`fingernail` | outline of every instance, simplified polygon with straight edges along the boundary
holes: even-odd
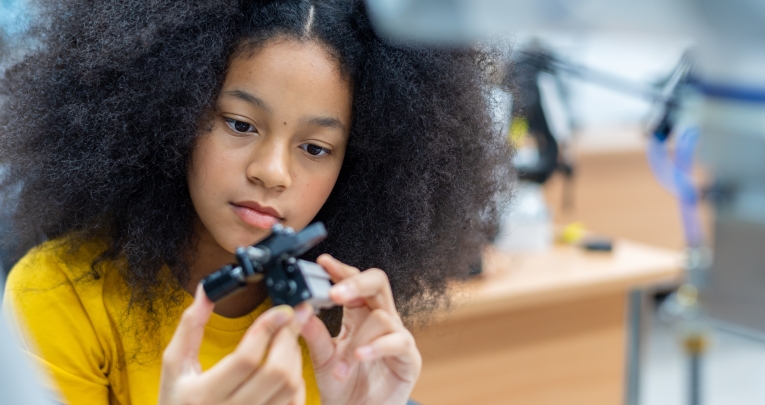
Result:
[[[355,295],[352,289],[348,285],[344,284],[337,284],[331,288],[334,294],[339,298],[343,300],[349,300],[355,298]]]
[[[344,380],[348,375],[349,371],[349,367],[347,363],[343,361],[339,361],[337,365],[335,366],[334,371],[335,376],[342,380]]]
[[[374,349],[370,346],[363,346],[356,349],[356,353],[360,360],[366,361],[368,360],[372,360],[374,357]]]
[[[297,308],[295,314],[295,318],[298,324],[305,325],[313,314],[313,307],[309,304],[304,304]]]
[[[207,296],[203,286],[200,282],[196,289],[194,297],[194,302],[197,303],[203,303],[209,305],[214,305],[214,301],[213,303]]]
[[[294,310],[289,306],[285,305],[281,305],[274,309],[275,314],[274,315],[274,321],[279,325],[287,323],[295,314]]]

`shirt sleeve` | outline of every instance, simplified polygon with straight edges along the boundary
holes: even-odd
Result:
[[[29,254],[14,267],[9,276],[3,301],[3,313],[14,327],[21,350],[39,366],[48,377],[46,384],[51,391],[59,393],[57,400],[65,404],[78,405],[107,405],[109,401],[109,383],[107,375],[108,366],[106,357],[87,308],[83,304],[81,293],[56,261],[39,254]],[[82,280],[74,283],[82,283],[88,289],[98,289],[98,281]]]

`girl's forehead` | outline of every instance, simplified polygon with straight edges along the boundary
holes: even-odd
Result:
[[[226,79],[237,78],[241,75],[247,75],[267,73],[271,75],[288,74],[293,74],[297,73],[308,76],[336,80],[344,85],[347,80],[343,77],[341,67],[338,60],[329,52],[325,46],[313,40],[299,40],[279,37],[269,40],[250,52],[241,52],[233,58],[230,64],[229,71]]]
[[[344,76],[337,60],[320,44],[314,41],[302,41],[282,39],[269,41],[252,53],[242,54],[231,61],[223,86],[223,94],[233,91],[249,93],[257,98],[256,103],[268,110],[291,109],[308,106],[329,110],[335,114],[350,114],[351,92],[351,85]]]

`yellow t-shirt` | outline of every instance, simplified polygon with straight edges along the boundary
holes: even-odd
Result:
[[[6,286],[3,310],[20,328],[20,339],[23,351],[40,364],[50,377],[51,390],[61,393],[59,401],[74,405],[149,405],[157,403],[161,370],[161,352],[169,342],[179,321],[182,310],[193,302],[191,295],[185,294],[183,304],[170,315],[163,315],[157,329],[151,336],[137,331],[136,325],[142,325],[139,308],[126,313],[129,291],[122,277],[115,271],[109,271],[97,280],[85,276],[98,252],[94,245],[82,247],[75,255],[69,255],[69,245],[62,240],[47,242],[31,251],[11,270]],[[213,313],[206,327],[199,358],[203,370],[208,369],[234,350],[251,323],[272,304],[268,301],[249,314],[239,318],[227,318]],[[303,356],[303,373],[306,383],[306,404],[320,404],[312,366],[305,344],[301,341]],[[158,305],[160,312],[165,308]]]

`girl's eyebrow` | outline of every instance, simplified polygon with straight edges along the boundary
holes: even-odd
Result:
[[[272,114],[272,110],[263,100],[252,94],[243,90],[236,89],[222,92],[224,95],[234,97],[250,104],[264,109],[267,113]],[[338,118],[332,117],[310,117],[302,120],[301,121],[303,125],[312,125],[340,130],[345,132],[346,127]]]
[[[345,127],[340,120],[334,117],[312,117],[301,120],[304,125],[312,125],[330,128],[338,129],[344,132],[346,128]]]
[[[245,91],[236,89],[223,92],[224,95],[232,96],[255,106],[259,107],[263,109],[271,115],[272,111],[268,105],[261,99],[252,94]]]

